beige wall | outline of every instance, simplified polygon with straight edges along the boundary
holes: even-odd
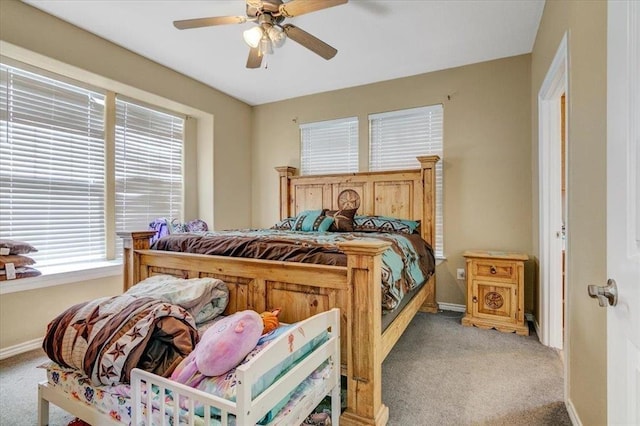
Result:
[[[246,104],[196,81],[151,61],[16,0],[1,0],[0,5],[0,40],[102,77],[106,80],[115,81],[147,93],[203,112],[213,117],[213,121],[203,121],[197,125],[199,137],[197,153],[187,151],[186,156],[192,160],[197,157],[198,169],[196,174],[189,168],[185,185],[189,210],[206,219],[218,229],[244,227],[250,224],[251,195],[250,132],[251,107]],[[117,293],[121,287],[122,277],[111,278],[0,296],[0,348],[5,349],[9,346],[43,336],[47,322],[69,305],[84,300]],[[30,313],[26,322],[24,312]]]
[[[361,169],[366,169],[368,144],[368,114],[439,103],[444,103],[444,246],[447,259],[437,270],[437,301],[464,305],[465,283],[455,279],[455,268],[464,267],[462,251],[483,248],[532,252],[531,209],[531,141],[530,54],[341,90],[297,98],[254,107],[252,145],[253,190],[252,226],[271,226],[278,218],[278,180],[274,167],[284,165],[299,167],[299,124],[356,115],[359,119]],[[532,310],[532,298],[530,290],[527,299],[528,310]]]
[[[538,231],[538,168],[537,95],[564,33],[568,31],[569,69],[568,131],[568,216],[567,291],[568,369],[567,373],[569,388],[568,398],[580,420],[585,426],[606,424],[607,417],[606,342],[606,310],[598,307],[597,303],[587,296],[586,285],[593,283],[604,284],[606,280],[606,39],[606,1],[547,1],[532,55],[532,93],[533,141],[532,162],[534,171],[532,185],[534,219],[533,224],[533,238],[536,255],[538,251],[537,235]]]
[[[48,323],[64,310],[75,304],[100,297],[116,295],[122,293],[122,275],[109,277],[59,286],[0,295],[0,349],[4,349],[43,337]]]

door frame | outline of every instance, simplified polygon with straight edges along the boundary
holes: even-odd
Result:
[[[565,32],[538,94],[539,156],[538,160],[539,170],[539,239],[540,317],[535,326],[542,344],[567,351],[569,346],[564,344],[569,328],[565,325],[563,334],[563,307],[562,298],[557,296],[564,292],[566,301],[568,297],[566,285],[563,290],[562,269],[562,225],[561,166],[561,96],[565,93],[565,145],[568,141],[569,117],[567,107],[570,103],[568,72],[569,67],[568,34]],[[565,168],[568,168],[568,150],[565,149]],[[569,253],[565,251],[565,264],[568,264]],[[565,232],[565,239],[569,234],[568,223]],[[565,302],[564,310],[568,313],[568,304]],[[569,280],[565,274],[565,283]]]

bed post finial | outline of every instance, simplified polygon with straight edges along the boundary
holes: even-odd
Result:
[[[424,195],[424,206],[428,206],[428,208],[424,208],[422,213],[421,224],[422,237],[426,241],[433,247],[435,247],[435,224],[436,210],[435,206],[436,200],[436,191],[435,164],[439,161],[440,157],[436,155],[420,156],[417,158],[421,165]]]
[[[289,178],[295,174],[296,168],[289,166],[280,166],[274,168],[279,172],[280,183],[280,221],[290,216],[289,208],[290,204],[289,183]]]
[[[150,245],[150,238],[155,235],[155,231],[139,231],[136,232],[122,231],[116,234],[123,239],[123,291],[125,292],[140,281],[139,262],[135,251],[149,249]]]
[[[423,193],[424,200],[421,223],[422,238],[426,241],[435,249],[436,237],[435,223],[436,221],[436,172],[435,170],[436,164],[441,158],[438,155],[418,156],[417,158],[421,165],[421,171],[424,195]],[[425,301],[420,309],[424,312],[434,313],[438,311],[438,305],[436,301],[435,273],[429,280],[427,284],[430,288]]]

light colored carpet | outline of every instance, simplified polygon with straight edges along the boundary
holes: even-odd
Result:
[[[563,401],[563,381],[561,361],[554,351],[541,345],[535,335],[527,337],[460,326],[460,313],[444,312],[436,315],[422,314],[417,315],[383,364],[383,400],[390,408],[389,426],[440,425],[571,425]],[[40,349],[0,361],[0,426],[30,426],[37,424],[37,383],[45,379],[45,371],[36,367],[48,360]],[[51,406],[50,425],[64,426],[73,418],[57,407]]]
[[[534,332],[528,337],[460,325],[461,313],[445,311],[437,315],[418,313],[383,364],[383,400],[390,408],[390,425],[572,425],[563,401],[563,369],[561,360],[555,351],[540,344]]]
[[[38,349],[0,361],[0,426],[32,426],[37,425],[37,386],[39,382],[46,380],[45,370],[37,367],[48,360],[43,350]],[[54,405],[50,405],[50,425],[61,426],[67,425],[74,417]]]

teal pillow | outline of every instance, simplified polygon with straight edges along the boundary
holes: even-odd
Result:
[[[311,231],[326,232],[334,222],[334,219],[323,215],[323,210],[308,210],[302,212],[297,216],[292,228],[292,230],[298,231],[311,232]]]

